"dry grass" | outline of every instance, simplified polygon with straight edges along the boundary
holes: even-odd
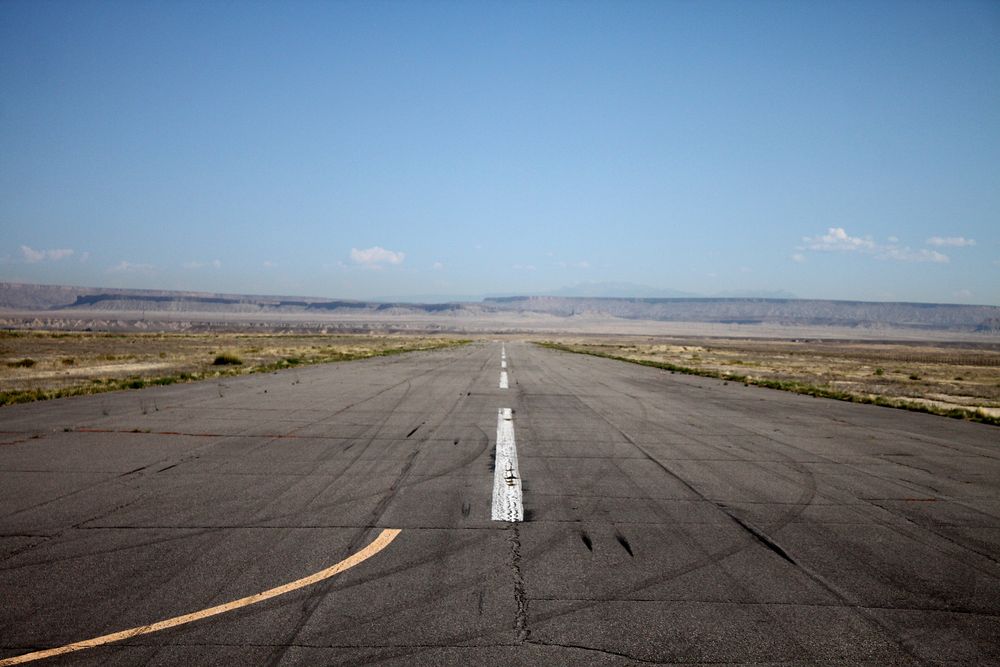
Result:
[[[820,341],[731,340],[727,339],[565,339],[554,346],[563,349],[661,366],[673,370],[861,402],[868,402],[1000,423],[1000,345],[984,343],[924,344]]]
[[[458,339],[432,336],[284,334],[182,334],[168,333],[146,334],[30,332],[0,332],[0,405],[48,398],[154,385],[273,370],[301,365],[364,358],[411,351],[455,346],[466,342]],[[239,365],[231,361],[217,363],[218,359],[240,360]]]

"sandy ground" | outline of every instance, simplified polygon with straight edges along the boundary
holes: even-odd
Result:
[[[425,349],[449,344],[454,338],[440,336],[367,334],[363,335],[317,334],[227,333],[114,333],[35,331],[0,331],[0,392],[52,390],[133,379],[151,380],[161,378],[190,379],[179,375],[203,377],[221,373],[229,375],[281,364],[291,366],[371,356],[395,349]],[[216,364],[216,357],[229,354],[241,363],[235,364]]]
[[[1000,335],[904,328],[789,326],[770,324],[735,324],[633,320],[593,315],[562,317],[544,314],[507,312],[475,316],[444,313],[424,316],[319,314],[313,313],[257,313],[253,314],[227,313],[123,312],[66,310],[62,311],[0,311],[0,328],[64,330],[125,331],[199,331],[214,330],[339,332],[344,331],[442,332],[505,335],[556,334],[654,336],[681,336],[842,340],[953,341],[1000,343]]]

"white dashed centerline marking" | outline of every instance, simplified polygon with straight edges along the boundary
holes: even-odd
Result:
[[[498,411],[498,417],[492,514],[492,520],[499,521],[519,522],[523,520],[522,491],[517,459],[512,412],[510,408],[503,408]]]
[[[507,372],[502,371],[500,375],[499,386],[500,389],[508,389],[509,387],[508,380],[508,376]]]

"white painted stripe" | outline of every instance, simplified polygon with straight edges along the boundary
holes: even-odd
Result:
[[[498,410],[498,417],[492,513],[492,520],[516,522],[523,521],[522,491],[517,459],[512,412],[508,407]]]
[[[508,376],[507,372],[502,371],[500,375],[499,386],[500,389],[509,389],[508,380]]]
[[[506,360],[502,360],[501,363],[501,367],[502,369],[506,369],[507,368],[507,364]]]

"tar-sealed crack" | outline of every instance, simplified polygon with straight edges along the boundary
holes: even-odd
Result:
[[[538,646],[579,650],[616,657],[623,658],[631,662],[647,664],[663,664],[657,661],[641,659],[625,652],[615,651],[577,644],[554,642],[532,641],[528,643]]]
[[[745,522],[730,512],[723,510],[732,520],[758,540],[762,544],[767,548],[785,560],[793,565],[798,566],[795,560],[792,558],[768,536],[756,528]]]
[[[515,627],[516,637],[519,642],[524,642],[528,640],[530,633],[528,626],[528,601],[521,566],[521,546],[518,523],[513,523],[508,538],[511,555],[511,565],[514,582],[514,597],[516,606]]]

